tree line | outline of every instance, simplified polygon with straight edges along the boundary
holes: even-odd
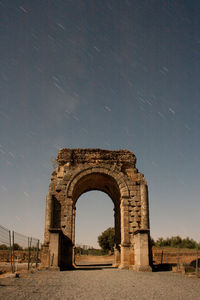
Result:
[[[14,243],[13,247],[12,245],[13,250],[18,250],[22,251],[22,250],[26,251],[29,250],[33,251],[37,250],[37,247],[32,247],[34,246],[27,248],[29,247],[24,247],[24,248],[19,245],[20,244]],[[0,246],[0,250],[9,250],[10,248],[10,246],[8,246],[5,244],[1,244]]]
[[[82,246],[76,246],[75,249],[75,254],[78,255],[89,255],[100,256],[104,254],[102,249],[96,249],[92,247],[85,247],[84,245]]]
[[[95,249],[92,247],[77,246],[76,249],[76,254],[81,254],[100,255],[114,252],[115,236],[115,232],[114,228],[110,227],[103,232],[98,236],[98,242],[101,249]],[[175,247],[186,248],[191,249],[200,248],[200,243],[197,243],[195,240],[188,237],[184,238],[182,238],[179,236],[173,236],[165,239],[163,237],[159,237],[156,241],[152,237],[151,240],[151,245],[157,247]],[[15,243],[13,249],[16,250],[28,250],[28,248],[24,248],[19,245],[20,244]],[[11,248],[5,244],[1,244],[0,246],[0,250],[8,250]],[[32,251],[37,249],[37,247],[30,247]]]
[[[152,246],[161,247],[175,247],[186,248],[191,249],[200,248],[200,243],[197,243],[195,240],[188,237],[184,238],[182,238],[179,236],[174,236],[164,239],[163,237],[159,237],[156,241],[152,237],[151,240],[151,244]],[[102,232],[100,236],[99,234],[98,241],[99,245],[105,253],[109,253],[109,252],[113,253],[114,251],[115,237],[115,233],[114,228],[109,228]]]
[[[152,237],[151,240],[151,242],[152,246],[161,247],[174,247],[187,248],[191,249],[200,248],[200,244],[198,243],[194,240],[188,237],[184,238],[182,238],[179,236],[171,236],[173,237],[168,237],[165,239],[161,237],[160,237],[156,240],[155,241]]]

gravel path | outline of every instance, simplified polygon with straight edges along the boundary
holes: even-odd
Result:
[[[6,278],[0,279],[0,299],[32,299],[82,299],[86,300],[103,299],[121,299],[149,299],[147,300],[156,299],[188,299],[200,300],[200,279],[192,278],[169,272],[146,273],[142,273],[131,271],[107,268],[103,269],[91,269],[86,270],[66,271],[61,272],[51,271],[39,271],[33,274],[29,273],[25,274],[21,274],[20,278]]]

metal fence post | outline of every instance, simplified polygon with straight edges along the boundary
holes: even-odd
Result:
[[[196,251],[196,274],[198,277],[198,246],[197,244]]]
[[[178,244],[177,253],[177,269],[179,269],[180,265],[180,248]]]
[[[15,271],[15,260],[14,253],[15,255],[14,251],[15,249],[14,248],[15,244],[14,246],[15,242],[14,235],[14,231],[12,231],[12,251],[13,265],[13,274]]]
[[[12,248],[11,237],[11,233],[9,229],[9,241],[10,255],[11,269],[11,270],[13,274],[13,270],[12,257]]]
[[[161,258],[161,266],[163,263],[163,259],[164,251],[162,247]]]
[[[28,236],[28,271],[30,267],[30,239]]]
[[[38,266],[38,259],[39,245],[39,239],[37,243],[36,256],[36,269]]]
[[[32,268],[31,258],[31,254],[32,250],[31,252],[32,248],[31,250],[32,246],[32,236],[30,239],[30,244],[29,242],[30,248],[30,265]]]
[[[18,233],[13,230],[10,230],[0,225],[0,247],[2,250],[6,250],[5,254],[1,258],[2,261],[9,262],[9,264],[7,267],[11,268],[11,272],[13,273],[17,271],[18,263],[26,261],[28,266],[26,268],[30,269],[33,263],[34,265],[34,262],[36,266],[38,266],[39,260],[39,249],[40,243],[39,239],[32,238],[28,238],[28,237],[22,234]],[[27,239],[28,241],[28,249],[27,246]],[[19,264],[20,268],[23,266]]]

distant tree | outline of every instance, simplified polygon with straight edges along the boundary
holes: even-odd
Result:
[[[181,246],[182,242],[182,240],[180,236],[173,236],[175,237],[171,237],[169,240],[169,246],[174,247]]]
[[[9,248],[7,245],[3,244],[0,245],[0,250],[8,250]]]
[[[150,236],[151,246],[155,246],[155,240],[151,237]]]
[[[185,237],[187,238],[182,239],[182,247],[184,248],[188,248],[193,249],[197,247],[199,247],[199,246],[196,241],[193,241],[195,240],[188,238],[190,237]]]
[[[115,236],[115,232],[113,227],[112,229],[111,227],[107,229],[98,236],[98,242],[101,248],[102,248],[107,254],[110,250],[113,254],[114,250]]]
[[[96,255],[94,256],[98,255],[99,256],[105,254],[102,251],[102,249],[96,249],[92,247],[88,246],[86,247],[88,248],[84,247],[84,244],[82,247],[77,245],[75,249],[75,254],[78,255]]]
[[[15,243],[14,242],[13,249],[16,250],[23,250],[23,249],[19,244]]]
[[[172,236],[172,237],[164,239],[162,237],[158,238],[155,242],[155,246],[160,247],[173,247],[188,248],[193,249],[199,246],[197,242],[192,239],[191,239],[188,237],[183,239],[179,236]]]
[[[161,237],[160,237],[156,240],[155,245],[159,247],[163,247],[164,245],[164,239]]]

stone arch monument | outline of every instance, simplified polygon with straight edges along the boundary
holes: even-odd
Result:
[[[74,267],[75,221],[76,203],[78,199],[83,193],[93,190],[99,190],[108,194],[112,200],[114,204],[115,238],[115,266],[121,268],[127,268],[142,271],[150,271],[151,251],[150,246],[149,223],[148,194],[148,188],[143,174],[139,173],[135,166],[136,162],[136,157],[132,152],[125,150],[115,151],[111,151],[99,149],[63,149],[58,152],[57,162],[58,166],[52,174],[49,190],[46,201],[46,209],[45,228],[44,243],[42,251],[42,260],[43,266],[47,266],[57,267],[61,269],[69,269]]]

